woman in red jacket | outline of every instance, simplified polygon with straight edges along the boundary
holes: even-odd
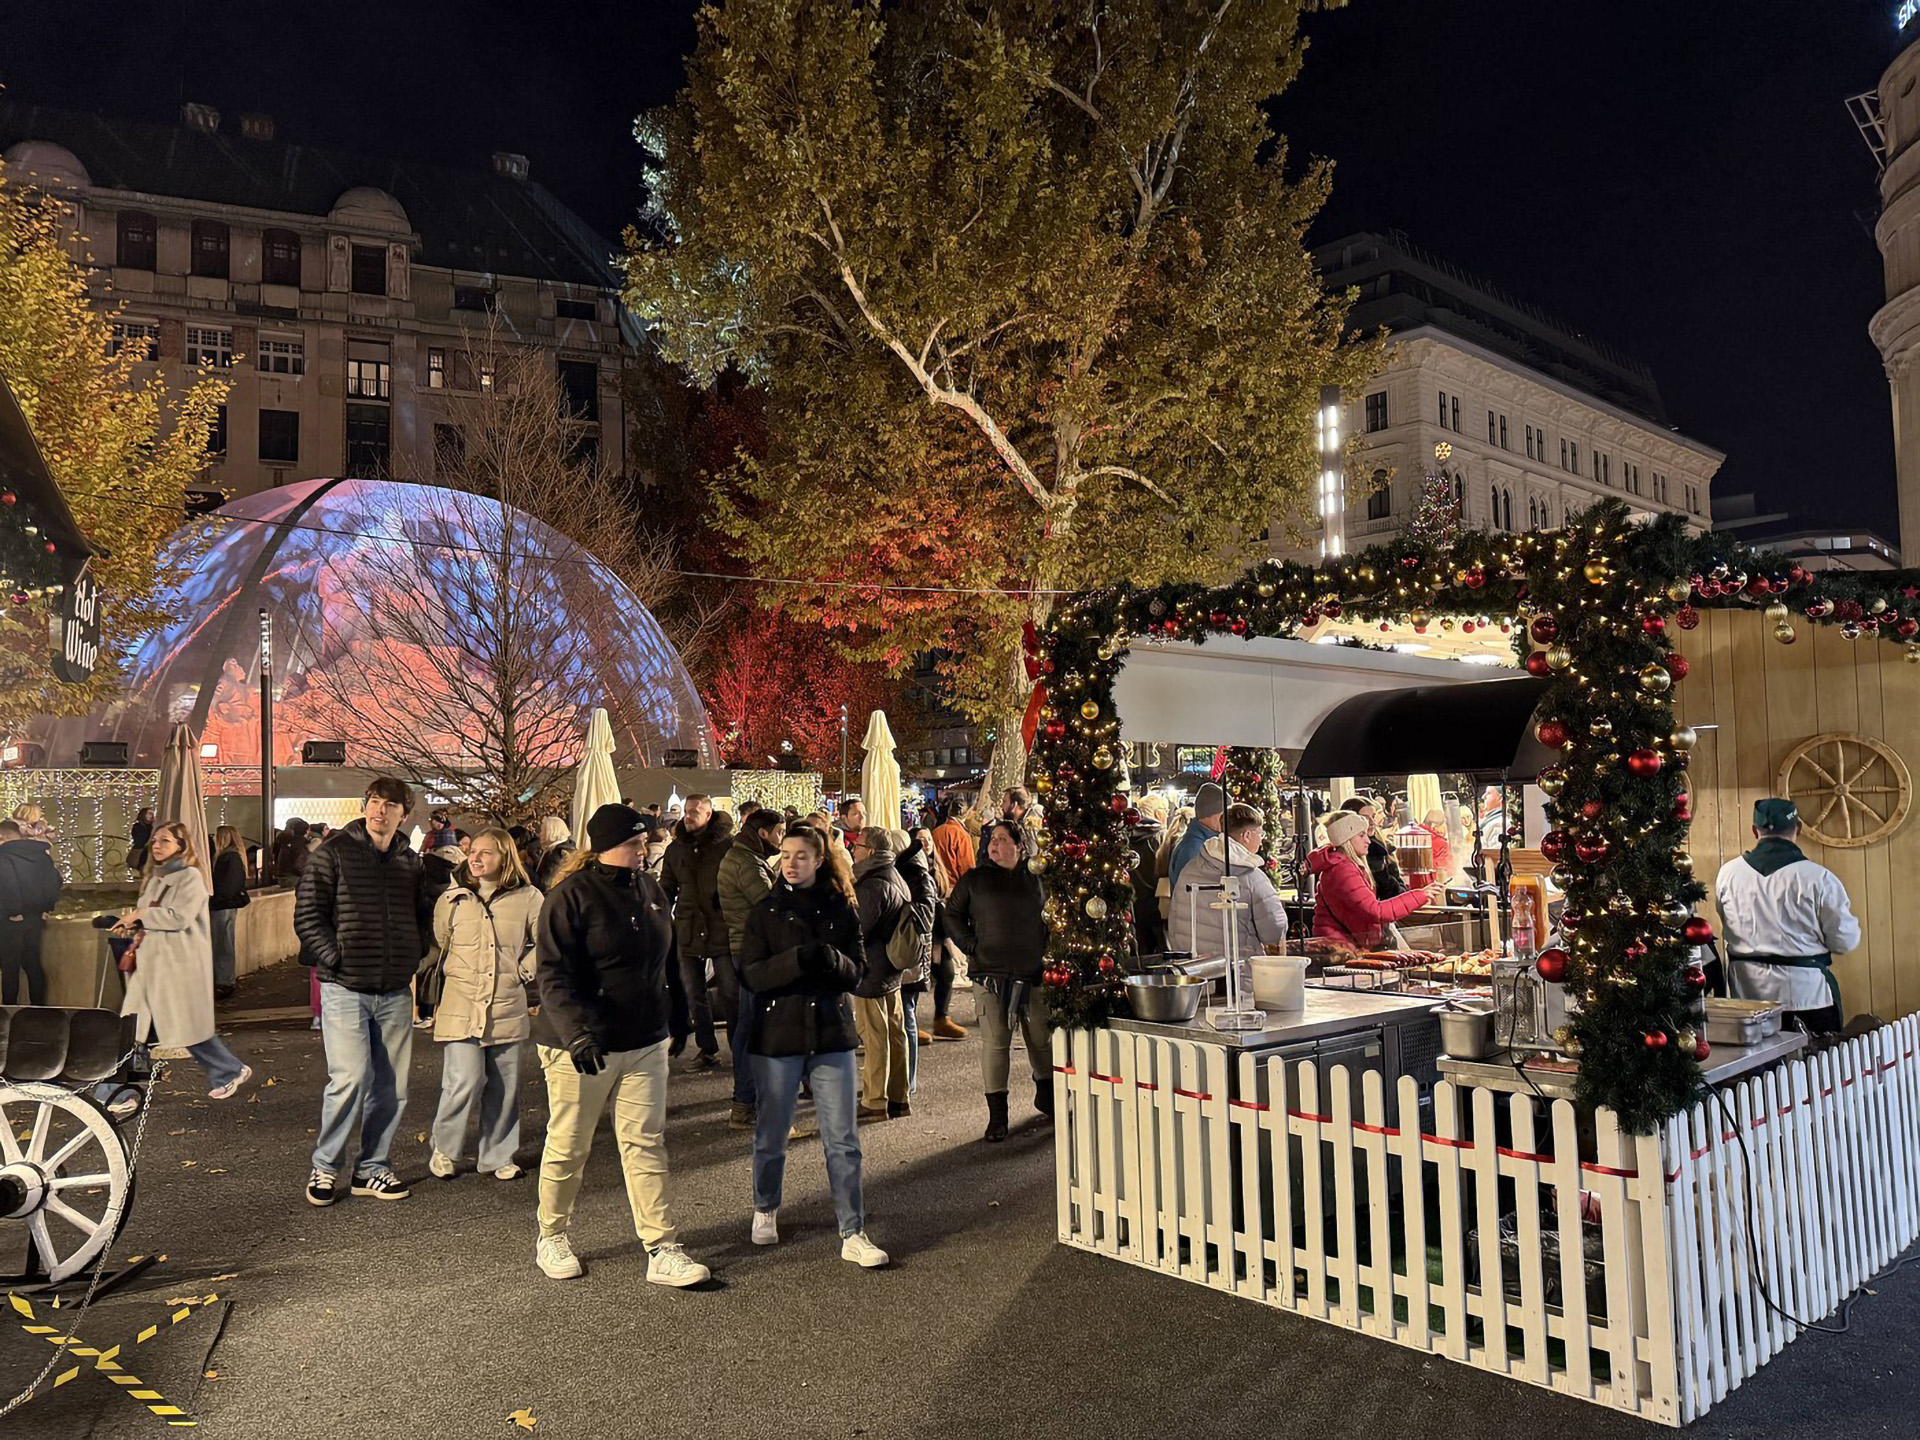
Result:
[[[1328,845],[1309,856],[1308,865],[1317,882],[1314,933],[1317,938],[1332,940],[1344,947],[1362,951],[1380,948],[1386,927],[1439,900],[1445,887],[1437,884],[1425,890],[1410,891],[1384,902],[1376,897],[1367,864],[1368,821],[1358,813],[1342,811],[1327,822]]]

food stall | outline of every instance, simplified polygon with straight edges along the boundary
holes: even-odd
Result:
[[[1044,648],[1049,730],[1035,757],[1053,836],[1072,847],[1042,853],[1057,941],[1046,979],[1063,1022],[1055,1032],[1057,1221],[1061,1243],[1673,1426],[1699,1417],[1876,1273],[1920,1233],[1920,1019],[1911,1017],[1805,1054],[1801,1036],[1747,1032],[1766,1016],[1703,1013],[1686,972],[1692,947],[1711,934],[1684,841],[1696,793],[1711,805],[1715,775],[1684,775],[1696,740],[1664,697],[1687,666],[1664,638],[1668,618],[1688,629],[1691,609],[1812,581],[1745,571],[1660,521],[1637,531],[1616,508],[1557,535],[1465,537],[1453,547],[1371,551],[1316,570],[1263,564],[1232,585],[1101,594],[1065,607]],[[1579,855],[1577,865],[1532,855],[1514,873],[1537,882],[1536,946],[1572,952],[1562,984],[1555,965],[1519,966],[1437,995],[1306,985],[1290,1006],[1254,999],[1257,1027],[1124,1013],[1126,932],[1107,896],[1127,875],[1104,829],[1128,810],[1102,763],[1151,689],[1143,731],[1296,748],[1318,776],[1515,767],[1519,734],[1485,767],[1424,751],[1441,699],[1382,692],[1509,684],[1462,665],[1432,680],[1404,656],[1329,657],[1338,674],[1316,674],[1315,647],[1262,639],[1343,606],[1370,623],[1425,612],[1516,615],[1533,645],[1518,647],[1538,690],[1519,722],[1549,753],[1535,773],[1557,827],[1541,841]],[[1345,744],[1365,713],[1400,718],[1375,735],[1389,757],[1309,763],[1304,753],[1343,704],[1365,696],[1327,735]],[[1492,1042],[1456,1056],[1426,1034],[1490,1026]],[[1550,915],[1544,870],[1580,913]],[[1441,1003],[1454,989],[1479,1001],[1453,1012]]]

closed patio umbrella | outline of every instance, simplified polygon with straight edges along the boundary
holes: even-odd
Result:
[[[157,822],[182,821],[187,831],[191,853],[199,857],[198,867],[211,889],[211,859],[204,798],[204,785],[199,756],[198,737],[186,724],[176,724],[160,767],[156,816]]]
[[[901,830],[901,771],[894,753],[895,741],[883,710],[874,710],[862,743],[866,753],[861,772],[861,795],[869,823],[891,830]]]
[[[583,849],[587,848],[586,832],[588,820],[601,805],[618,803],[621,797],[613,765],[614,740],[607,712],[604,708],[595,708],[589,724],[584,749],[577,768],[571,816],[571,826],[574,842]]]

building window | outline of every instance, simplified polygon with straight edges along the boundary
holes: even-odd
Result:
[[[1524,431],[1525,452],[1528,458],[1535,458],[1535,452],[1534,427],[1527,425]]]
[[[1534,498],[1530,496],[1528,500],[1528,524],[1529,530],[1536,530],[1540,529],[1537,504]]]
[[[118,356],[123,348],[132,347],[140,351],[140,359],[153,362],[159,358],[159,327],[157,322],[125,320],[116,320],[111,323],[109,347],[109,356]]]
[[[353,245],[351,257],[350,287],[353,293],[376,296],[387,295],[386,247]]]
[[[455,424],[435,423],[433,428],[435,463],[437,472],[444,474],[458,470],[464,462],[464,434]]]
[[[443,389],[447,387],[447,357],[444,349],[430,348],[427,352],[427,389]]]
[[[1487,413],[1487,427],[1489,445],[1496,443],[1496,413],[1489,409]]]
[[[597,321],[598,316],[596,302],[589,300],[567,299],[563,298],[556,301],[557,317],[564,320]]]
[[[1438,423],[1444,429],[1447,424],[1447,395],[1443,390],[1438,392]]]
[[[569,447],[568,460],[570,464],[597,473],[599,457],[599,435],[597,430],[582,428],[575,433]]]
[[[1456,523],[1464,518],[1464,471],[1456,473],[1452,479],[1452,493],[1456,514]]]
[[[349,477],[363,479],[385,479],[388,473],[390,441],[390,409],[387,405],[349,404],[346,408],[346,472]]]
[[[186,348],[185,359],[187,363],[228,369],[233,363],[233,330],[226,328],[188,326],[185,331]]]
[[[227,451],[227,431],[228,407],[223,404],[217,407],[215,416],[209,425],[205,443],[205,453],[210,457],[224,457]]]
[[[1498,444],[1503,450],[1510,449],[1508,435],[1508,419],[1504,415],[1499,418],[1499,437]]]
[[[1454,396],[1450,398],[1451,414],[1451,421],[1450,428],[1457,433],[1460,431],[1461,423],[1459,397]]]
[[[226,279],[229,275],[230,229],[224,222],[205,220],[193,220],[191,227],[191,275],[201,277]]]
[[[1560,441],[1560,462],[1561,468],[1565,469],[1567,465],[1568,441],[1563,437]]]
[[[599,368],[596,361],[563,360],[558,361],[558,376],[563,407],[570,418],[579,422],[597,423],[599,417],[598,400],[598,386]]]
[[[304,340],[298,337],[277,337],[262,335],[259,341],[258,370],[264,373],[298,376],[304,374]]]
[[[1514,514],[1510,490],[1503,488],[1502,492],[1504,513],[1504,524],[1503,528],[1510,532],[1514,531]]]
[[[450,358],[450,384],[448,388],[458,391],[473,391],[492,392],[494,380],[494,369],[490,363],[477,363],[471,354],[465,351],[455,351]]]
[[[1500,528],[1500,494],[1498,486],[1490,486],[1490,528],[1495,529]]]
[[[117,247],[116,262],[120,267],[151,271],[156,267],[157,225],[153,214],[137,211],[121,211],[117,218]]]
[[[351,340],[348,345],[347,366],[347,394],[357,398],[387,400],[391,395],[391,377],[390,348],[386,343]]]
[[[456,310],[492,313],[496,308],[496,294],[492,289],[480,286],[454,286],[452,308]]]
[[[262,409],[259,413],[259,434],[258,457],[261,461],[296,463],[299,457],[299,443],[300,415],[297,411]]]
[[[1383,390],[1365,396],[1365,432],[1372,433],[1383,431],[1388,428],[1387,393]]]
[[[1571,469],[1573,473],[1577,474],[1579,465],[1578,448],[1577,442],[1570,442],[1571,464]]]
[[[283,229],[266,229],[262,237],[262,279],[264,283],[296,287],[301,284],[301,240],[296,233]]]
[[[1366,518],[1371,521],[1391,518],[1391,497],[1388,472],[1384,468],[1373,472],[1373,488],[1367,499]]]

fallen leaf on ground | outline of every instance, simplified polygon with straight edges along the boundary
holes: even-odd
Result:
[[[530,1408],[523,1408],[509,1413],[507,1418],[510,1424],[522,1430],[533,1431],[537,1425],[537,1419]]]
[[[222,1167],[209,1167],[208,1174],[224,1174],[229,1173],[227,1169]]]
[[[182,1168],[192,1168],[197,1166],[199,1162],[196,1160],[188,1159],[181,1162]]]
[[[230,1272],[212,1277],[212,1281],[216,1283],[234,1279],[238,1277],[239,1272]]]
[[[423,1144],[427,1142],[429,1137],[427,1132],[419,1132],[416,1137],[416,1141]]]
[[[273,1077],[267,1077],[262,1083],[262,1087],[271,1087],[277,1084],[277,1078]]]
[[[219,1378],[219,1371],[216,1369],[209,1369],[203,1372],[203,1379],[213,1380]]]
[[[170,1137],[176,1137],[184,1135],[188,1133],[186,1127],[169,1130],[167,1133]]]

